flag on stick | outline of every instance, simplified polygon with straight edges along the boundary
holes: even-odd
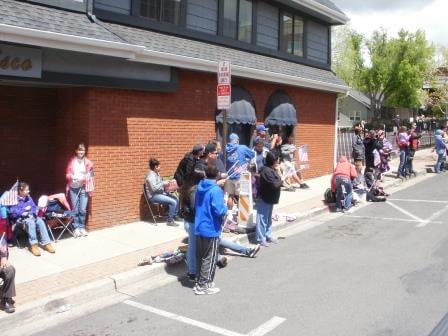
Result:
[[[86,175],[85,191],[88,192],[93,192],[95,188],[94,174],[93,169]]]
[[[18,198],[17,200],[18,194],[18,181],[16,181],[16,182],[9,191],[5,191],[0,198],[0,205],[6,206],[10,206],[15,205],[18,203]]]

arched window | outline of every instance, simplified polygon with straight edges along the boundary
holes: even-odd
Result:
[[[231,105],[228,111],[227,116],[228,134],[235,133],[239,136],[241,144],[250,145],[251,136],[256,123],[256,119],[255,106],[252,98],[249,92],[240,86],[232,86],[231,93]],[[217,138],[222,140],[223,128],[223,111],[219,111],[219,113],[216,117]]]
[[[294,132],[294,128],[297,123],[297,112],[289,96],[286,92],[282,91],[275,91],[269,98],[265,108],[265,119],[264,123],[269,129],[269,134],[277,134],[281,135],[284,139],[290,135]]]

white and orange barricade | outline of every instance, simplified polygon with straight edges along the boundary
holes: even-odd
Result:
[[[248,172],[242,172],[240,175],[240,189],[239,196],[238,227],[250,227],[255,225],[254,213],[253,209],[252,188],[251,174]]]

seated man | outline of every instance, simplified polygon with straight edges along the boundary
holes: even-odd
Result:
[[[156,158],[151,158],[149,162],[149,170],[146,176],[145,181],[145,191],[147,194],[148,200],[152,203],[156,203],[166,205],[169,207],[167,225],[170,226],[180,226],[174,221],[179,211],[179,200],[174,194],[164,191],[170,185],[171,181],[163,181],[159,174],[160,168],[160,163]]]
[[[16,295],[15,288],[15,269],[10,263],[8,259],[8,248],[6,240],[5,233],[4,232],[0,238],[0,309],[8,313],[15,313],[14,301],[13,299]]]
[[[294,137],[295,136],[291,135],[287,137],[287,142],[281,146],[281,169],[283,174],[287,175],[289,180],[291,181],[290,186],[292,186],[292,183],[298,183],[300,189],[306,189],[310,187],[305,183],[300,171],[297,170],[293,159],[297,149],[294,143]]]
[[[17,204],[10,207],[10,218],[14,223],[23,225],[28,234],[31,253],[36,256],[40,256],[41,254],[38,245],[37,230],[39,231],[41,240],[40,242],[43,247],[43,249],[50,253],[55,253],[55,250],[52,245],[45,223],[41,218],[37,216],[37,207],[30,195],[30,191],[28,183],[24,182],[20,182],[18,188]]]
[[[341,156],[339,161],[332,176],[331,181],[331,188],[332,192],[336,192],[336,210],[349,210],[351,207],[353,195],[352,192],[352,184],[351,180],[355,179],[357,177],[357,173],[354,165],[349,162],[348,161],[346,156]]]

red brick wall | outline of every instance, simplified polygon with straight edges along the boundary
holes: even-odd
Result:
[[[18,174],[25,176],[32,184],[35,198],[42,192],[63,191],[65,166],[77,142],[85,142],[88,146],[88,157],[94,162],[97,187],[92,201],[88,225],[90,229],[135,221],[146,216],[146,206],[141,196],[141,187],[148,165],[148,157],[155,156],[161,161],[162,175],[167,176],[172,175],[180,159],[196,143],[205,143],[215,136],[216,75],[199,72],[179,71],[179,90],[174,93],[166,93],[111,89],[80,88],[49,89],[0,87],[0,112],[3,118],[0,128],[2,139],[8,140],[0,162],[0,186],[4,189],[8,187]],[[303,89],[263,82],[233,78],[233,83],[242,85],[251,93],[256,105],[258,122],[263,122],[265,105],[270,95],[278,89],[286,90],[297,108],[299,124],[296,129],[296,143],[308,144],[311,169],[304,174],[307,178],[332,172],[333,165],[334,127],[336,94]],[[26,156],[32,164],[23,165]],[[31,148],[35,146],[40,149],[37,153]],[[24,127],[16,128],[19,123]]]

